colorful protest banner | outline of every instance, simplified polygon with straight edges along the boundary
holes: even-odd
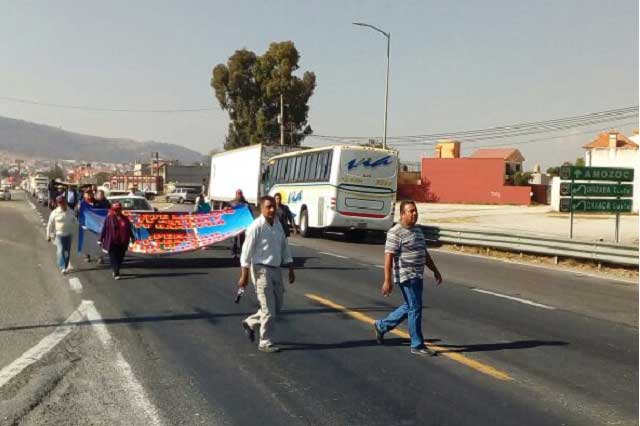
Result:
[[[185,252],[199,249],[238,235],[246,229],[253,221],[253,216],[247,206],[242,206],[235,209],[217,210],[206,213],[123,211],[131,219],[136,241],[129,246],[129,251],[134,253],[151,254],[169,254]],[[94,209],[85,205],[80,207],[79,224],[92,232],[99,234],[107,211],[102,209]],[[79,249],[82,247],[79,237]]]

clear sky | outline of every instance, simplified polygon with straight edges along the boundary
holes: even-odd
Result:
[[[301,71],[314,70],[318,85],[310,105],[309,121],[316,134],[381,136],[384,101],[385,40],[382,35],[350,24],[354,21],[366,21],[392,33],[389,126],[389,135],[405,135],[486,128],[499,125],[572,116],[621,107],[638,105],[638,0],[470,1],[235,1],[69,1],[2,1],[0,5],[0,95],[60,104],[132,109],[165,109],[187,107],[215,107],[214,111],[176,114],[93,112],[48,108],[0,100],[0,115],[53,125],[81,133],[176,143],[204,152],[223,145],[228,115],[218,107],[209,84],[212,67],[243,47],[262,53],[272,41],[293,40],[301,54]],[[548,166],[575,159],[592,135],[583,135],[519,145],[530,169],[536,162]],[[401,151],[402,158],[416,160],[422,152],[432,155],[432,147],[415,147]],[[628,133],[637,125],[620,126]]]

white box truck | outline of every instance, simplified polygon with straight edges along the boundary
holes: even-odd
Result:
[[[267,194],[263,189],[262,177],[270,158],[281,154],[300,150],[305,148],[282,145],[272,145],[256,144],[215,154],[211,157],[211,171],[209,183],[209,194],[210,201],[214,208],[219,208],[221,204],[234,199],[236,190],[241,189],[247,201],[252,204],[256,205],[260,197]]]

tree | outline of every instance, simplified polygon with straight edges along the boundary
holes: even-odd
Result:
[[[584,167],[585,165],[585,159],[580,157],[578,158],[577,158],[574,164],[576,165],[574,166]]]
[[[513,184],[517,186],[525,186],[529,184],[529,181],[531,177],[531,173],[529,172],[516,172],[514,176],[513,177]]]
[[[382,141],[378,139],[374,139],[370,138],[367,142],[360,143],[357,145],[368,147],[379,148],[383,148],[383,143]]]
[[[298,64],[300,56],[292,41],[272,43],[269,48],[262,56],[258,56],[253,52],[246,49],[237,50],[228,60],[226,64],[219,64],[214,67],[210,84],[221,107],[228,112],[230,120],[224,148],[231,149],[258,143],[273,144],[279,143],[280,129],[278,118],[280,111],[280,95],[283,96],[285,107],[284,120],[287,125],[288,136],[284,139],[297,146],[308,135],[313,132],[307,121],[309,108],[308,102],[314,91],[316,84],[316,78],[313,72],[305,71],[301,79],[292,73],[300,68]]]
[[[56,163],[53,168],[51,168],[47,174],[49,179],[51,180],[56,179],[64,180],[64,172],[62,168]]]

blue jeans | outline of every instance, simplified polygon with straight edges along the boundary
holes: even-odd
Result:
[[[386,318],[376,321],[375,325],[380,332],[384,334],[392,330],[408,318],[409,332],[411,339],[411,348],[424,348],[424,340],[422,332],[422,304],[423,282],[422,278],[414,278],[399,284],[405,303],[389,314]]]
[[[67,236],[56,236],[55,243],[57,248],[56,252],[57,260],[58,265],[61,270],[67,268],[69,264],[71,248],[72,236],[71,235]]]

